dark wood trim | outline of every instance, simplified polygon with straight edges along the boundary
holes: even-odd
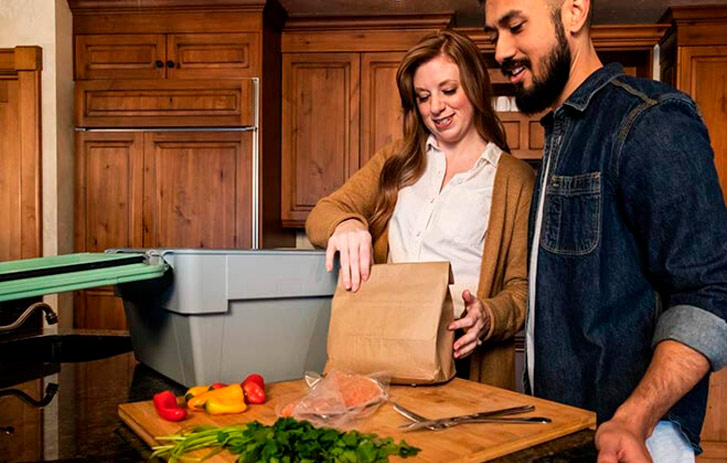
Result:
[[[288,20],[285,27],[285,31],[329,31],[342,30],[351,31],[364,30],[369,31],[373,30],[430,29],[441,29],[450,26],[454,17],[453,12],[444,12],[437,14],[393,14],[379,17],[373,16],[291,16]]]
[[[83,13],[76,13],[73,17],[73,28],[74,34],[107,34],[111,31],[116,34],[123,33],[138,33],[142,34],[183,32],[188,33],[254,32],[262,30],[262,12],[228,11],[162,11],[156,10],[150,11],[105,12],[89,14]]]
[[[173,10],[179,10],[202,9],[206,10],[219,9],[236,9],[250,11],[262,11],[266,4],[266,0],[68,0],[69,6],[73,14],[91,12],[114,12],[125,11],[140,12],[144,10],[153,10],[157,11],[162,9]]]
[[[670,23],[674,21],[714,21],[727,19],[727,7],[724,5],[684,5],[680,6],[670,6],[658,22],[663,23]]]
[[[597,49],[616,49],[621,50],[650,48],[659,43],[670,26],[669,24],[630,24],[626,25],[594,25],[591,32],[593,43]],[[481,51],[494,53],[494,46],[489,35],[479,28],[456,28],[456,30],[469,36],[478,46]]]
[[[671,6],[660,21],[669,21],[673,27],[667,32],[666,37],[677,42],[678,47],[687,46],[704,46],[727,45],[727,31],[724,26],[727,19],[727,8],[723,5],[696,5],[694,6]]]
[[[6,49],[0,49],[0,73],[7,74],[16,74],[20,71],[42,71],[42,49],[37,46],[18,46],[18,47]]]

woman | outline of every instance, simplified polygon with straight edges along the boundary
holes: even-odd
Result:
[[[461,360],[473,353],[469,367],[469,379],[514,389],[514,335],[523,325],[527,287],[526,262],[527,224],[534,174],[527,165],[509,155],[503,128],[491,106],[491,89],[485,63],[475,44],[467,37],[451,31],[441,31],[425,37],[406,54],[399,66],[397,80],[403,111],[403,139],[378,153],[337,191],[319,201],[307,219],[306,232],[313,245],[326,247],[326,268],[331,272],[335,252],[339,253],[342,281],[346,288],[355,291],[368,278],[371,263],[450,260],[455,282],[450,288],[457,318],[448,329],[465,331],[454,343],[454,355],[461,373]]]

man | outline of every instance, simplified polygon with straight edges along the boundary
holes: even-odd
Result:
[[[496,45],[496,59],[517,89],[516,101],[521,111],[532,114],[549,109],[542,121],[546,133],[543,163],[534,192],[530,221],[530,285],[526,345],[526,385],[535,395],[597,411],[599,425],[596,435],[599,463],[693,461],[705,412],[709,373],[727,364],[727,214],[716,174],[707,131],[691,98],[659,82],[626,77],[618,64],[602,66],[590,38],[591,0],[486,0],[486,27]]]

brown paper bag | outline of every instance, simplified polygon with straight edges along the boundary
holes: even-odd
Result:
[[[356,293],[347,291],[339,285],[333,299],[327,344],[328,356],[326,371],[336,368],[363,374],[382,372],[391,375],[391,382],[397,384],[429,384],[445,382],[453,377],[455,373],[453,354],[453,333],[446,328],[453,320],[453,304],[447,287],[452,279],[449,262],[382,264],[372,266],[369,280],[363,283]]]

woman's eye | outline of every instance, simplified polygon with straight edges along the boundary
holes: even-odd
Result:
[[[457,89],[458,88],[454,88],[452,89],[447,89],[443,90],[443,93],[447,95],[452,95],[456,93]]]
[[[419,103],[425,102],[429,97],[428,95],[417,95],[417,97],[416,98]]]

